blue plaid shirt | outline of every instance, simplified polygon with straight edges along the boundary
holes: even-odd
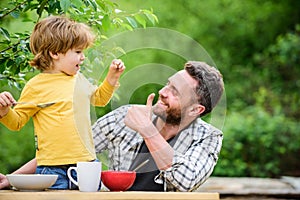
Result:
[[[223,136],[222,132],[209,124],[198,118],[185,129],[181,133],[174,146],[173,145],[174,155],[172,166],[166,170],[160,172],[155,178],[156,183],[166,181],[168,191],[192,191],[198,188],[203,183],[204,183],[211,174],[218,159],[221,148]],[[131,129],[124,124],[124,119],[130,104],[119,108],[98,119],[96,123],[92,126],[96,151],[95,152],[100,153],[107,149],[110,164],[109,165],[109,169],[114,170],[128,170],[137,154],[143,140],[139,133]],[[157,116],[153,115],[154,120]]]

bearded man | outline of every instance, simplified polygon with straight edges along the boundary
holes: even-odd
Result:
[[[189,61],[185,65],[183,70],[179,71],[169,78],[167,84],[159,91],[159,95],[157,103],[153,107],[152,104],[155,94],[149,94],[146,105],[128,105],[122,106],[98,119],[92,127],[96,151],[100,153],[107,149],[109,160],[109,170],[132,170],[146,161],[146,165],[138,169],[135,182],[129,190],[138,191],[193,191],[203,184],[212,173],[218,159],[222,144],[223,135],[221,131],[201,119],[201,117],[211,112],[220,100],[224,90],[224,85],[221,73],[215,68],[203,62],[195,61]],[[36,165],[35,158],[14,173],[27,173],[34,172]],[[9,184],[3,174],[0,178],[0,188]]]

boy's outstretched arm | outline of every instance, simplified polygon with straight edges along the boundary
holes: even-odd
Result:
[[[37,164],[36,159],[34,158],[12,173],[13,174],[34,174],[36,170]],[[10,186],[10,185],[6,176],[0,173],[0,189],[6,188]]]
[[[114,59],[111,64],[109,68],[108,73],[106,77],[106,79],[110,85],[115,86],[117,86],[118,82],[119,79],[121,75],[125,69],[126,68],[122,60],[118,59]]]
[[[5,92],[0,93],[0,118],[4,117],[8,112],[9,111],[9,107],[10,107],[15,104],[16,101],[15,100],[12,95],[8,92],[4,91]]]

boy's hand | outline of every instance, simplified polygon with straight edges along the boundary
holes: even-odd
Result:
[[[0,189],[8,188],[10,185],[8,180],[6,176],[0,173]]]
[[[106,78],[109,83],[113,86],[116,86],[121,75],[125,69],[126,68],[123,62],[121,61],[123,60],[118,59],[114,59],[111,64],[109,68],[108,74],[107,74]]]
[[[9,109],[9,107],[15,104],[16,102],[12,95],[8,92],[5,91],[5,92],[0,93],[0,118],[4,116],[8,113]]]

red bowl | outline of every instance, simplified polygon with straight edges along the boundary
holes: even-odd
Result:
[[[136,176],[136,172],[134,171],[118,171],[109,170],[105,171],[102,171],[101,174],[101,179],[104,185],[111,191],[125,191],[130,188],[133,184],[135,180]]]

